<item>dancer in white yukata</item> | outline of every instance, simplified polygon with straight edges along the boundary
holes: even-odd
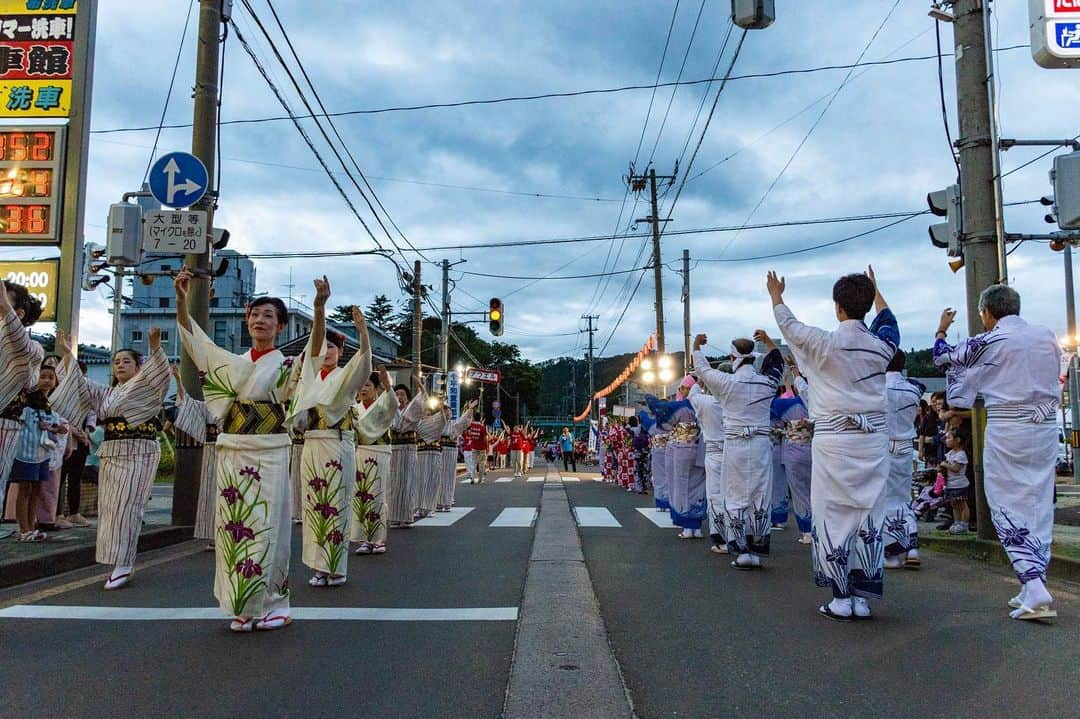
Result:
[[[945,340],[956,313],[950,309],[943,311],[934,346],[935,364],[948,367],[947,399],[951,407],[972,407],[978,393],[984,397],[987,415],[983,461],[985,495],[996,531],[1023,589],[1009,602],[1013,619],[1043,619],[1056,617],[1052,598],[1045,585],[1047,567],[1050,561],[1053,526],[1053,500],[1057,440],[1056,415],[1059,399],[1060,350],[1052,330],[1028,323],[1020,317],[1020,295],[1005,285],[993,285],[981,292],[978,308],[986,331],[953,348]]]
[[[918,551],[918,528],[915,514],[911,504],[911,494],[914,463],[915,418],[925,386],[902,375],[906,365],[906,353],[897,349],[886,372],[887,416],[889,439],[890,473],[882,501],[884,516],[884,566],[890,569],[905,568],[917,569],[921,563]]]
[[[83,424],[88,414],[94,412],[105,431],[104,440],[97,452],[99,459],[99,518],[96,547],[96,562],[114,566],[104,589],[116,589],[128,583],[131,579],[144,512],[158,468],[160,453],[157,435],[161,428],[158,418],[170,383],[169,361],[161,347],[161,329],[153,326],[148,333],[149,356],[144,361],[134,350],[120,350],[114,353],[112,363],[114,386],[104,386],[89,381],[78,368],[74,354],[75,340],[58,331],[56,342],[65,366],[65,378],[52,397],[53,410],[77,426]]]
[[[420,375],[412,377],[417,393],[415,397],[411,396],[408,386],[399,384],[393,389],[398,401],[398,409],[392,422],[390,436],[392,450],[389,495],[389,519],[391,528],[401,527],[406,528],[412,527],[418,500],[419,484],[416,429],[418,421],[424,417],[426,398]]]
[[[183,387],[178,368],[175,364],[172,369],[177,392],[176,399],[177,413],[173,423],[176,428],[185,434],[197,446],[202,446],[201,469],[195,525],[193,534],[195,538],[208,541],[207,549],[213,551],[216,537],[215,514],[218,492],[216,478],[217,450],[216,446],[218,427],[205,402],[189,397]]]
[[[870,618],[869,597],[880,598],[883,588],[883,546],[880,501],[889,473],[885,372],[900,340],[897,322],[877,287],[871,267],[866,275],[848,274],[835,282],[832,294],[839,326],[833,332],[800,323],[782,300],[786,282],[770,270],[766,281],[778,326],[813,391],[809,409],[815,424],[812,452],[811,498],[814,578],[819,587],[832,587],[833,599],[819,608],[820,614],[833,619]],[[878,312],[869,330],[862,321],[873,305]]]
[[[758,372],[754,367],[754,342],[747,338],[734,339],[731,346],[732,374],[710,368],[701,347],[708,342],[705,334],[695,336],[693,354],[695,371],[723,407],[725,441],[722,464],[722,475],[725,534],[729,552],[738,556],[731,564],[738,569],[762,568],[762,558],[770,552],[772,471],[772,445],[770,439],[770,406],[783,375],[784,359],[765,330],[757,330],[753,336],[769,349]]]
[[[336,587],[346,583],[351,511],[356,477],[356,460],[352,408],[357,392],[371,374],[371,357],[369,336],[362,312],[355,305],[351,310],[360,348],[344,367],[337,366],[345,344],[345,337],[336,332],[326,333],[325,354],[317,371],[301,373],[292,410],[297,419],[297,426],[304,430],[304,447],[301,463],[301,488],[303,492],[303,538],[302,561],[315,572],[308,582],[312,587]],[[316,305],[314,321],[325,323],[325,318]]]
[[[450,407],[444,404],[443,411],[445,426],[440,442],[442,450],[441,473],[441,480],[436,500],[436,511],[449,512],[455,503],[455,496],[457,468],[458,440],[471,423],[474,408],[479,404],[479,400],[472,400],[463,408],[458,419],[452,420]],[[470,453],[465,451],[466,456]]]
[[[202,389],[204,400],[222,430],[218,437],[215,595],[223,612],[234,617],[229,628],[237,632],[278,629],[291,623],[288,580],[291,544],[290,513],[288,406],[294,393],[300,365],[316,371],[322,358],[314,358],[315,341],[321,348],[324,323],[315,323],[305,354],[312,361],[295,364],[274,347],[275,340],[287,323],[287,308],[279,298],[260,297],[246,307],[246,323],[253,345],[250,351],[238,356],[217,346],[191,318],[187,308],[188,290],[194,275],[184,268],[175,279],[178,324],[183,348],[204,377]],[[315,306],[324,309],[330,286],[325,279],[315,281]]]
[[[14,462],[17,440],[22,424],[20,419],[26,403],[26,393],[36,388],[44,351],[41,345],[31,338],[30,328],[42,314],[41,304],[21,285],[5,281],[0,296],[0,360],[3,364],[0,373],[0,518],[4,514],[7,483]],[[64,368],[57,367],[57,381],[62,383]],[[0,531],[0,538],[7,533]]]
[[[396,394],[390,390],[392,383],[385,367],[380,365],[377,372],[371,375],[360,389],[358,402],[354,407],[356,440],[356,485],[352,504],[351,541],[358,544],[355,555],[375,555],[387,552],[388,501],[387,494],[390,480],[391,452],[389,430],[398,408]]]
[[[654,449],[658,451],[658,463],[654,463],[653,470],[654,500],[657,511],[671,512],[671,493],[673,481],[674,441],[671,433],[674,427],[679,421],[679,410],[686,408],[683,413],[692,419],[693,412],[688,402],[661,400],[651,395],[646,395],[646,402],[650,411],[656,419],[652,441]]]
[[[720,554],[728,554],[724,530],[723,506],[724,492],[722,472],[724,443],[724,420],[723,407],[717,399],[703,390],[702,383],[698,382],[691,387],[688,396],[698,420],[705,446],[706,493],[710,536],[712,541],[711,551]],[[705,362],[700,368],[710,368],[703,353],[698,352],[694,356],[694,371],[697,375],[698,362]]]

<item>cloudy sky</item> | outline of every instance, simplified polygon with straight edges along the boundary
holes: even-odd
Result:
[[[683,174],[705,117],[690,131],[707,87],[698,85],[582,96],[338,117],[336,125],[397,226],[416,247],[634,233],[633,220],[647,215],[647,197],[628,196],[623,178],[631,161],[667,175],[678,157]],[[729,25],[727,0],[633,0],[629,2],[408,2],[275,0],[275,6],[327,107],[333,112],[653,84],[674,14],[674,23],[660,79],[687,79],[709,78]],[[921,210],[927,193],[951,183],[955,174],[942,127],[936,62],[924,60],[856,69],[839,92],[846,70],[739,79],[727,84],[668,227],[670,231],[782,221]],[[833,323],[829,288],[836,275],[874,265],[884,291],[900,318],[904,346],[927,347],[942,306],[964,306],[964,283],[926,236],[927,216],[818,251],[769,260],[716,262],[794,250],[864,232],[888,220],[669,236],[662,241],[668,346],[681,347],[680,255],[690,250],[694,330],[711,332],[715,341],[773,324],[763,278],[770,267],[788,276],[788,302],[806,321]],[[597,344],[610,353],[637,350],[654,326],[652,273],[626,272],[608,278],[530,281],[483,276],[561,277],[643,267],[641,238],[614,241],[425,252],[430,261],[468,259],[455,270],[454,309],[479,310],[492,295],[505,298],[508,339],[533,360],[583,353],[582,314],[599,314]],[[232,230],[232,248],[250,252],[369,249],[374,243],[346,207],[291,122],[223,126],[220,224]],[[926,1],[904,0],[872,40],[893,0],[779,0],[776,24],[748,35],[734,69],[736,76],[856,62],[933,55],[936,41]],[[186,0],[149,0],[138,3],[101,3],[91,125],[96,131],[157,124],[189,4]],[[1080,71],[1043,70],[1024,48],[997,52],[1002,137],[1071,137],[1080,132]],[[377,292],[400,298],[392,265],[382,258],[258,260],[258,290],[287,295],[290,270],[303,300],[311,301],[310,277],[326,272],[332,282],[336,303],[367,303]],[[108,204],[141,183],[154,131],[92,134],[86,224],[86,239],[101,241]],[[1043,244],[1025,243],[1009,257],[1009,280],[1022,292],[1027,317],[1064,331],[1062,257]],[[222,120],[280,116],[281,108],[234,36],[227,43]],[[185,39],[167,123],[190,122],[195,49],[195,17]],[[247,12],[236,2],[236,23],[298,112],[302,105]],[[1028,43],[1026,3],[999,3],[994,42],[999,49]],[[1006,177],[1006,202],[1031,200],[1049,192],[1046,159]],[[107,290],[84,295],[83,341],[108,342]],[[1007,209],[1009,232],[1047,232],[1038,205]],[[158,151],[189,149],[190,129],[166,129]],[[952,58],[944,62],[949,121],[956,130]],[[1039,151],[1015,148],[1002,157],[1006,172],[1034,157]],[[382,243],[389,244],[343,174],[338,176]],[[304,125],[330,163],[336,163],[309,119]],[[265,0],[250,0],[257,15],[272,23]],[[663,188],[662,217],[668,214],[676,189]],[[438,287],[437,267],[425,262],[424,276]],[[732,58],[737,31],[721,62],[721,74]],[[943,45],[951,53],[952,27],[942,26]]]

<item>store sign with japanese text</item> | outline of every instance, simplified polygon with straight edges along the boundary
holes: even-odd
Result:
[[[501,374],[498,370],[494,370],[478,368],[468,368],[465,373],[465,377],[470,380],[483,383],[498,384],[501,380]]]
[[[71,110],[72,80],[77,0],[0,0],[0,118],[69,117]]]

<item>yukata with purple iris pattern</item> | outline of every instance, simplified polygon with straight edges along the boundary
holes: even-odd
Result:
[[[1045,580],[1052,542],[1054,481],[1058,436],[1056,418],[1060,393],[1059,374],[1062,360],[1055,334],[1045,327],[1029,324],[1018,315],[1003,316],[993,329],[969,339],[954,348],[941,338],[936,341],[933,350],[935,365],[948,367],[947,399],[951,407],[972,407],[978,394],[983,395],[987,414],[983,461],[985,495],[996,531],[1022,585],[1034,579]]]

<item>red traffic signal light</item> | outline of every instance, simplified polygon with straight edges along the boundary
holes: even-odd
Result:
[[[503,326],[504,310],[502,301],[498,298],[491,298],[489,305],[489,330],[493,336],[501,336],[503,333]]]

